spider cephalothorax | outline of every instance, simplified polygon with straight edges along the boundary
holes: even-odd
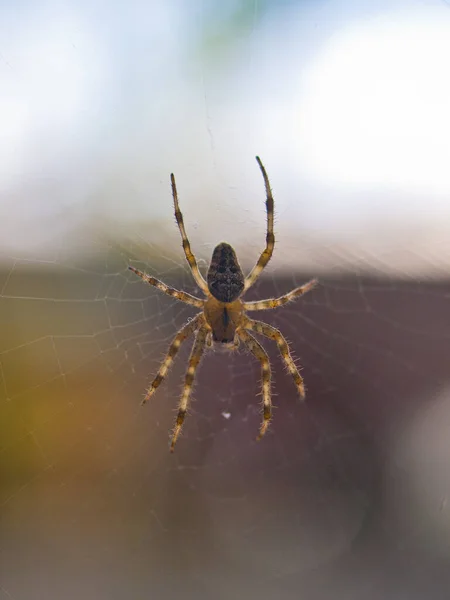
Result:
[[[246,312],[277,308],[311,290],[318,281],[313,280],[280,297],[252,302],[243,302],[240,297],[252,286],[271,258],[275,242],[273,230],[274,203],[268,177],[260,159],[256,158],[264,179],[266,194],[267,225],[266,246],[250,274],[244,277],[234,249],[227,243],[221,243],[214,249],[206,281],[200,272],[185,231],[182,214],[179,208],[176,185],[173,173],[171,179],[176,219],[181,233],[185,255],[195,280],[206,299],[201,299],[182,291],[177,290],[131,266],[129,268],[146,282],[173,297],[202,310],[181,329],[175,337],[157,374],[147,391],[143,402],[148,401],[164,379],[182,342],[195,332],[195,340],[191,353],[170,448],[172,452],[182,427],[188,406],[196,370],[207,345],[211,345],[212,341],[238,348],[240,340],[260,362],[262,373],[263,420],[257,440],[261,438],[267,430],[272,414],[271,391],[271,369],[267,353],[251,332],[255,332],[276,341],[282,358],[295,383],[301,399],[305,394],[303,380],[291,356],[287,342],[281,332],[269,324],[248,318]]]

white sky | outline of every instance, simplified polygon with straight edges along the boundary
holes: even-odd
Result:
[[[331,38],[305,74],[307,92],[299,107],[299,138],[308,140],[308,144],[300,142],[302,157],[311,169],[311,178],[328,179],[332,184],[343,185],[354,184],[399,186],[414,193],[418,190],[450,196],[450,175],[448,167],[450,158],[450,80],[446,75],[450,53],[450,18],[438,18],[437,11],[421,12],[387,13],[369,21],[350,25]]]
[[[179,4],[160,1],[149,9],[138,3],[108,12],[103,5],[29,5],[18,12],[2,9],[0,60],[2,91],[0,98],[0,244],[4,254],[33,251],[37,246],[59,240],[66,230],[78,230],[92,216],[112,222],[119,237],[125,220],[128,234],[136,220],[158,219],[173,227],[168,173],[175,171],[187,221],[198,225],[197,245],[210,245],[212,225],[221,219],[225,238],[231,233],[241,241],[258,234],[263,216],[262,182],[253,157],[258,153],[264,160],[275,189],[279,232],[288,237],[293,248],[297,232],[330,245],[343,238],[356,249],[361,239],[379,239],[380,223],[384,234],[407,239],[413,234],[441,246],[450,231],[450,87],[447,64],[450,53],[450,8],[443,2],[368,4],[366,10],[350,2],[274,7],[241,32],[216,51],[205,46],[206,17],[201,3],[187,13]]]

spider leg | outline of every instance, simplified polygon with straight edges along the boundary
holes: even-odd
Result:
[[[127,267],[141,278],[145,282],[155,287],[164,293],[177,299],[183,302],[194,306],[198,308],[203,308],[204,301],[192,295],[187,293],[168,286],[164,283],[157,279],[146,274],[132,266]]]
[[[197,284],[203,292],[208,293],[208,287],[206,282],[199,270],[196,259],[191,249],[185,228],[182,214],[179,208],[179,205],[177,191],[174,174],[171,174],[171,180],[172,190],[175,212],[175,216],[182,239],[182,243],[186,258],[190,266],[191,271]]]
[[[256,358],[260,361],[262,373],[263,416],[263,421],[261,425],[259,434],[257,438],[258,442],[263,437],[267,430],[272,416],[271,387],[271,369],[269,359],[266,352],[259,342],[255,339],[253,335],[247,331],[241,329],[238,333],[239,337]]]
[[[287,341],[281,332],[273,326],[263,322],[250,319],[246,320],[245,328],[256,332],[276,341],[279,351],[284,362],[294,381],[301,399],[304,399],[305,395],[305,391],[303,379],[300,374],[290,353]]]
[[[156,376],[150,385],[142,402],[143,405],[148,401],[165,378],[169,369],[171,366],[175,357],[179,350],[181,343],[187,339],[194,331],[200,327],[203,319],[203,313],[200,313],[181,328],[173,340],[170,346],[165,358],[160,367]]]
[[[209,330],[205,327],[201,327],[197,332],[195,340],[189,360],[188,368],[186,372],[182,395],[179,404],[177,417],[171,440],[170,451],[173,452],[177,440],[181,431],[185,419],[196,371],[205,349],[205,343],[209,334]]]
[[[266,240],[266,246],[264,250],[261,254],[258,261],[248,276],[246,277],[244,291],[253,285],[271,258],[272,257],[275,241],[273,229],[274,221],[274,202],[268,177],[265,169],[259,157],[257,155],[256,159],[263,175],[266,192],[267,229]]]
[[[315,287],[318,283],[317,279],[314,279],[278,298],[274,298],[250,302],[244,302],[244,310],[248,311],[252,311],[272,309],[282,306],[287,303],[306,293]]]

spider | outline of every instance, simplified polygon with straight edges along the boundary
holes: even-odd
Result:
[[[292,357],[286,339],[278,329],[266,323],[248,318],[246,313],[280,307],[311,290],[318,282],[314,279],[280,297],[244,303],[241,298],[256,281],[272,257],[275,241],[273,229],[274,219],[274,202],[267,173],[258,155],[256,159],[264,180],[266,195],[267,226],[266,245],[256,264],[248,275],[244,276],[233,247],[223,241],[215,247],[205,281],[200,271],[186,234],[183,218],[179,205],[175,177],[171,173],[171,185],[176,219],[182,239],[182,245],[193,276],[206,299],[201,299],[183,291],[177,290],[131,266],[128,268],[144,281],[178,300],[202,310],[179,330],[172,342],[158,372],[146,392],[143,404],[147,402],[164,380],[182,343],[195,332],[195,339],[191,352],[170,446],[172,453],[182,428],[189,404],[195,375],[206,346],[211,347],[214,341],[232,350],[238,348],[241,341],[260,362],[262,375],[263,418],[257,440],[261,439],[266,432],[272,417],[271,386],[271,368],[267,353],[251,332],[255,332],[275,341],[284,362],[294,381],[301,399],[305,397],[304,383]]]

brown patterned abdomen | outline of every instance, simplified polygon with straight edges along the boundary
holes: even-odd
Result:
[[[241,294],[244,288],[244,277],[235,252],[233,248],[227,243],[221,243],[214,249],[210,265],[207,276],[207,280],[209,291],[215,298],[221,302],[230,303],[237,299]]]

